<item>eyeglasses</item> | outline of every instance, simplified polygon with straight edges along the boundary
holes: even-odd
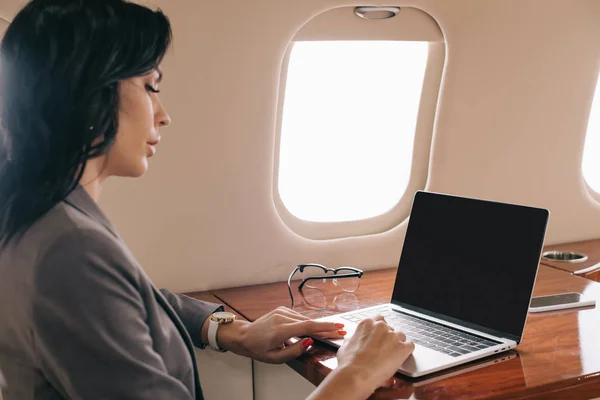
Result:
[[[300,271],[302,279],[301,284],[297,287],[300,292],[304,286],[315,289],[320,289],[324,287],[328,280],[333,280],[333,283],[345,292],[351,293],[357,291],[360,285],[360,279],[363,275],[363,271],[359,269],[347,266],[343,266],[335,269],[331,269],[319,264],[298,264],[288,278],[288,288],[293,308],[294,304],[294,299],[291,288],[291,281],[296,272]]]

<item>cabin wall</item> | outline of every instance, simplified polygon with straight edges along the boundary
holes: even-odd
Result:
[[[106,183],[100,203],[156,284],[179,291],[202,290],[285,279],[296,263],[311,261],[333,266],[348,264],[369,270],[397,265],[406,227],[405,221],[378,234],[328,240],[309,240],[293,232],[283,223],[274,205],[273,184],[279,80],[284,52],[297,31],[312,18],[330,9],[354,4],[344,0],[309,0],[294,2],[233,0],[216,2],[154,0],[173,21],[175,42],[163,66],[162,98],[174,122],[162,132],[164,137],[145,177],[136,179],[114,179]],[[600,57],[600,3],[594,0],[552,1],[460,0],[453,1],[417,0],[396,3],[425,10],[439,25],[446,43],[446,59],[435,117],[428,173],[423,189],[545,207],[552,212],[546,243],[550,244],[600,236],[600,206],[589,191],[581,175],[581,155]],[[2,0],[0,16],[10,20],[24,0]]]
[[[253,361],[247,358],[239,356],[230,352],[222,353],[213,351],[208,349],[202,350],[197,349],[195,353],[197,362],[200,380],[205,398],[211,400],[229,399],[244,400],[264,400],[254,396],[253,370],[252,365]],[[289,370],[282,373],[292,373],[292,369],[286,368]]]
[[[284,280],[298,262],[317,262],[333,267],[346,263],[366,270],[397,266],[407,222],[376,234],[329,240],[309,240],[289,230],[277,213],[273,192],[277,108],[282,60],[290,40],[304,24],[327,9],[360,4],[342,0],[261,1],[223,0],[216,2],[189,0],[153,0],[172,18],[175,43],[163,66],[165,77],[160,95],[174,122],[162,131],[163,139],[145,177],[137,179],[111,179],[105,186],[100,203],[157,286],[179,291],[192,291]],[[439,25],[446,43],[446,57],[435,117],[427,177],[422,187],[426,190],[541,206],[552,211],[546,244],[600,237],[600,204],[589,191],[581,175],[581,160],[588,117],[600,64],[600,3],[596,0],[452,0],[397,1],[394,5],[416,7],[428,13]],[[248,360],[232,355],[200,354],[200,373],[209,398],[249,398],[253,377],[257,399],[276,398],[286,392],[302,394],[311,388],[299,376],[282,366],[255,366],[254,373]],[[0,0],[0,16],[10,20],[25,1]],[[224,396],[219,394],[224,373],[235,377]],[[281,374],[288,387],[280,388],[271,380]],[[370,0],[359,5],[377,5]]]
[[[346,264],[372,269],[397,265],[405,231],[405,222],[379,234],[330,240],[308,240],[291,231],[277,214],[272,194],[276,132],[276,110],[281,62],[289,41],[308,20],[328,9],[353,4],[338,0],[316,0],[297,2],[267,0],[259,2],[225,1],[216,2],[157,1],[174,23],[175,44],[166,61],[162,97],[174,121],[163,133],[163,140],[146,176],[140,179],[114,179],[107,184],[100,202],[157,285],[181,291],[210,289],[286,279],[295,264],[310,261],[332,266]],[[550,208],[551,220],[547,237],[548,244],[600,236],[600,207],[589,193],[581,174],[581,158],[600,54],[600,3],[594,0],[554,1],[459,0],[453,1],[416,1],[397,4],[410,5],[429,13],[441,27],[446,43],[446,56],[434,128],[426,190],[521,203]]]
[[[283,399],[290,400],[305,400],[316,387],[304,378],[304,377],[285,365],[273,365],[255,361],[253,362],[254,370],[254,400],[279,400]]]

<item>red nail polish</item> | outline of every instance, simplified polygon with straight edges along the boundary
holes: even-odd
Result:
[[[336,328],[340,329],[344,328],[344,324],[338,323],[336,323],[335,326]]]
[[[303,341],[302,345],[305,350],[313,344],[314,342],[312,338],[308,338]]]
[[[339,330],[338,333],[339,335],[343,336],[347,334],[347,332],[343,330]]]

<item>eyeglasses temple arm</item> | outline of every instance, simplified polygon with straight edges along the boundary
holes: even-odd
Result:
[[[346,266],[338,268],[335,269],[336,273],[338,272],[336,271],[351,270],[358,273],[363,273],[363,270],[357,268]]]
[[[291,280],[294,275],[300,268],[301,267],[297,266],[288,278],[287,287],[288,285],[288,289],[290,296],[292,305],[292,309],[294,305],[294,300],[293,295],[291,289]]]
[[[308,278],[306,279],[304,279],[298,287],[298,291],[301,291],[306,282],[310,279]]]

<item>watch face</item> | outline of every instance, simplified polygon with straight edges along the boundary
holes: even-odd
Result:
[[[226,323],[234,321],[236,319],[236,315],[232,313],[228,312],[217,312],[213,314],[212,314],[211,318],[216,321],[222,323]]]

